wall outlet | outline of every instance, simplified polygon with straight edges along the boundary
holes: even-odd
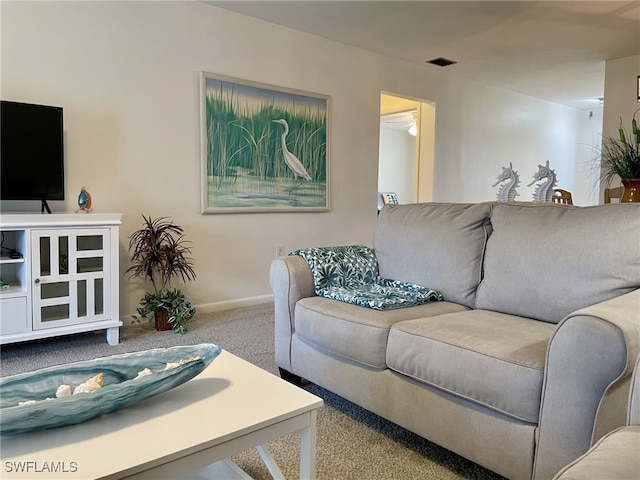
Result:
[[[277,245],[276,248],[276,257],[284,256],[285,255],[284,250],[284,246],[282,245]]]

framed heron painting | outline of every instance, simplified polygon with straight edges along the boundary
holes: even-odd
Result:
[[[328,128],[329,96],[268,85],[202,72],[200,76],[201,102],[200,106],[201,124],[201,213],[273,212],[308,212],[329,210],[329,132]]]

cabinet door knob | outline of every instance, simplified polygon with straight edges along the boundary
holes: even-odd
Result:
[[[40,283],[40,279],[38,278],[37,277],[34,281],[35,284],[39,284]]]

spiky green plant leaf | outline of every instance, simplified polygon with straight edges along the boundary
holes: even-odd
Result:
[[[631,125],[631,135],[625,128],[622,119],[620,119],[619,138],[607,137],[603,139],[601,151],[601,179],[605,184],[609,185],[616,176],[622,179],[633,179],[640,178],[640,137],[637,125],[636,115],[640,109],[633,114]]]

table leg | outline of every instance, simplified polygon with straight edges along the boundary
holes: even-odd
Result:
[[[309,426],[301,430],[301,443],[300,447],[301,451],[300,464],[300,480],[315,480],[316,470],[316,444],[317,422],[317,410],[310,411],[310,422]]]
[[[271,475],[274,480],[285,480],[285,478],[270,452],[266,447],[262,445],[257,445],[256,449],[262,458],[269,471]]]
[[[314,410],[308,413],[310,421],[308,426],[300,430],[301,435],[300,440],[300,480],[315,480],[316,472],[316,447],[317,425],[317,411]],[[256,449],[260,455],[274,480],[285,480],[283,475],[275,460],[267,448],[263,445],[257,445]]]

